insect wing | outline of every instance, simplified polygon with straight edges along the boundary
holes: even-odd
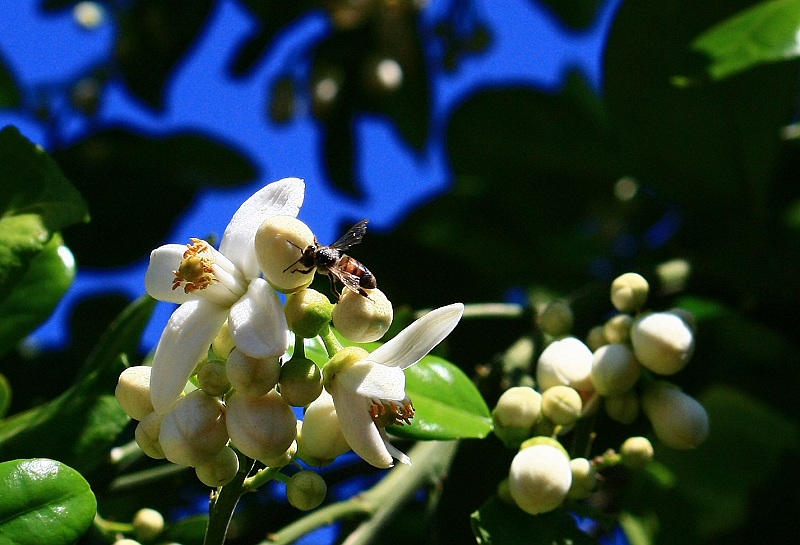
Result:
[[[336,276],[344,286],[356,292],[361,292],[360,278],[357,276],[344,270],[337,265],[329,268],[329,272]]]
[[[351,227],[346,233],[330,246],[330,247],[340,251],[344,251],[353,246],[361,242],[366,232],[366,227],[369,220],[368,219],[364,219]]]

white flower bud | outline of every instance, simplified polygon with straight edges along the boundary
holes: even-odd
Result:
[[[633,318],[629,315],[625,314],[617,314],[609,319],[603,326],[603,334],[608,343],[625,343],[629,341],[633,322]]]
[[[306,408],[301,429],[298,438],[298,456],[308,464],[314,466],[320,466],[329,464],[338,456],[351,450],[341,430],[332,397],[327,391],[323,390],[319,397]]]
[[[331,322],[334,305],[330,301],[325,295],[315,290],[308,288],[287,296],[286,304],[284,310],[289,328],[295,335],[304,338],[313,338],[319,335],[321,329]]]
[[[239,392],[234,392],[226,397],[228,429],[231,440],[236,448],[249,457],[263,461],[280,456],[288,449],[296,437],[296,418],[291,407],[285,403],[277,391],[273,390],[265,395],[258,397],[244,395]]]
[[[553,342],[544,349],[537,362],[536,376],[539,389],[543,391],[553,386],[564,385],[580,390],[589,390],[593,389],[591,374],[593,356],[587,345],[572,336]]]
[[[561,337],[569,334],[572,329],[574,322],[574,314],[569,304],[565,301],[551,301],[538,316],[539,327],[545,333],[553,337]]]
[[[195,390],[177,401],[163,418],[159,438],[162,449],[168,460],[174,463],[193,467],[206,463],[224,447],[228,439],[223,405],[218,399],[208,396],[201,390]]]
[[[227,392],[232,386],[227,378],[226,367],[224,363],[216,360],[208,360],[202,364],[197,374],[197,381],[199,388],[203,390],[207,395],[214,397],[220,396]]]
[[[164,519],[160,512],[153,509],[145,508],[136,512],[133,518],[132,523],[134,530],[137,539],[146,542],[154,540],[163,530],[165,525]]]
[[[654,455],[654,450],[650,441],[644,437],[630,437],[624,441],[620,449],[620,453],[623,464],[632,469],[637,470],[642,468],[650,462]]]
[[[614,343],[605,345],[596,350],[593,356],[592,377],[595,389],[598,393],[604,396],[612,396],[619,395],[629,390],[635,385],[641,374],[641,367],[633,353],[626,345]]]
[[[229,356],[226,367],[227,377],[232,387],[238,392],[245,395],[258,397],[272,390],[278,382],[281,370],[280,357],[275,356],[262,359],[249,357],[236,348]]]
[[[585,458],[576,458],[569,461],[572,477],[572,482],[567,495],[568,498],[577,500],[587,498],[596,489],[597,483],[597,474],[592,464]]]
[[[140,421],[146,416],[154,410],[152,404],[150,397],[150,388],[151,366],[130,366],[121,373],[115,391],[115,395],[118,402],[123,411],[134,419]]]
[[[534,427],[541,418],[542,395],[532,388],[528,387],[512,387],[505,391],[500,397],[492,413],[495,434],[509,447],[514,448],[531,435]]]
[[[308,246],[315,244],[315,238],[313,233],[305,223],[291,216],[273,216],[265,221],[259,228],[255,237],[255,245],[258,261],[266,279],[275,289],[287,293],[293,293],[307,287],[314,279],[314,268],[307,273],[300,272],[308,268],[297,261]]]
[[[610,296],[612,304],[616,308],[622,312],[635,312],[641,309],[644,305],[647,299],[649,291],[649,285],[646,279],[640,275],[635,273],[625,273],[616,278],[612,283]]]
[[[530,514],[537,514],[552,511],[561,505],[566,497],[572,483],[572,473],[569,462],[569,458],[560,450],[551,446],[542,444],[529,447],[518,452],[512,461],[510,468],[508,481],[509,491],[516,504],[524,511]]]
[[[114,541],[112,545],[140,545],[142,544],[138,541],[133,539],[127,538],[123,538],[125,539],[119,539],[115,541]]]
[[[649,314],[635,321],[631,333],[631,340],[636,357],[643,366],[657,374],[664,375],[670,375],[678,372],[687,364],[694,350],[694,336],[692,331],[682,319],[671,313],[660,312]]]
[[[350,289],[344,289],[338,302],[333,306],[332,319],[334,326],[344,338],[354,342],[363,343],[376,341],[384,335],[391,325],[393,318],[393,311],[391,303],[382,291],[376,288],[367,290],[368,298]]]
[[[327,491],[327,486],[324,480],[320,475],[313,471],[307,470],[303,470],[293,475],[287,484],[287,498],[290,504],[301,511],[307,511],[316,508],[324,501]]]
[[[198,479],[207,486],[215,488],[228,484],[236,475],[239,469],[239,461],[235,452],[230,447],[225,446],[205,464],[198,465],[195,469]]]
[[[696,399],[670,384],[663,382],[659,382],[652,386],[644,393],[642,401],[643,410],[653,426],[654,431],[659,440],[669,447],[677,449],[692,449],[701,445],[707,437],[709,432],[709,419],[706,410]]]
[[[617,395],[604,398],[604,405],[606,412],[611,419],[626,425],[633,423],[639,415],[639,401],[635,392],[631,390]]]
[[[139,422],[135,429],[135,440],[144,453],[149,457],[155,459],[163,459],[166,457],[160,444],[159,437],[163,415],[152,412]]]
[[[545,390],[542,395],[542,404],[541,408],[543,415],[556,425],[569,426],[573,424],[580,418],[583,405],[580,394],[575,389],[568,386],[558,385]]]

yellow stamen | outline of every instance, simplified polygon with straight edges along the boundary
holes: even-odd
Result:
[[[200,239],[195,238],[191,238],[192,244],[188,244],[182,260],[177,270],[172,271],[175,276],[173,283],[172,289],[175,290],[185,282],[184,288],[184,292],[188,294],[197,290],[205,289],[215,282],[220,281],[215,277],[213,266],[215,260],[210,256],[211,252],[208,243]]]
[[[413,405],[410,399],[407,397],[399,403],[395,401],[386,401],[373,399],[369,411],[372,418],[376,425],[380,428],[386,427],[390,425],[397,425],[410,424],[415,412]]]

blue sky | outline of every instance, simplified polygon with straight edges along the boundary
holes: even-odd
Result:
[[[455,74],[431,68],[433,122],[430,143],[420,155],[403,145],[390,121],[378,116],[364,116],[357,125],[361,154],[360,182],[366,197],[358,201],[339,193],[327,183],[319,148],[318,128],[310,114],[302,112],[286,125],[268,124],[261,113],[268,84],[331,30],[322,14],[313,14],[284,31],[269,56],[245,79],[232,80],[224,71],[239,39],[253,30],[253,21],[236,0],[219,0],[200,43],[179,66],[169,86],[165,112],[155,113],[129,94],[119,82],[111,82],[96,118],[101,125],[128,124],[155,133],[198,130],[244,149],[262,168],[262,177],[249,186],[231,190],[209,190],[202,193],[188,213],[177,219],[165,242],[185,242],[189,237],[222,231],[238,205],[264,184],[288,176],[303,177],[307,184],[306,202],[300,215],[323,241],[331,241],[344,218],[370,217],[370,230],[387,230],[422,201],[447,190],[451,183],[444,143],[446,121],[453,107],[481,87],[525,83],[548,89],[558,85],[566,69],[577,66],[599,87],[603,39],[616,2],[605,7],[597,24],[584,33],[565,32],[545,9],[525,0],[473,1],[474,14],[491,28],[492,42],[487,51],[467,58]],[[69,10],[42,16],[34,7],[40,2],[5,2],[0,28],[0,52],[24,89],[57,90],[112,53],[115,30],[110,18],[94,31],[79,27]],[[123,291],[133,297],[144,294],[143,276],[147,263],[143,261],[129,268],[111,271],[79,269],[78,278],[52,319],[34,335],[33,344],[47,348],[67,341],[65,326],[71,306],[86,293]],[[16,124],[29,139],[48,147],[45,128],[31,113],[0,109],[0,126]],[[71,113],[64,98],[64,124],[58,129],[61,142],[76,140],[87,129],[85,119]],[[153,346],[173,307],[162,305],[145,335],[145,347]],[[424,13],[423,25],[432,26],[452,1],[432,1]]]

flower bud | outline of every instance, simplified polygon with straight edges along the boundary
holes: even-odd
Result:
[[[313,338],[319,335],[321,329],[331,322],[332,317],[333,305],[325,295],[315,290],[309,288],[290,294],[287,298],[284,310],[289,328],[296,335],[303,338]]]
[[[652,386],[644,393],[642,401],[643,410],[653,426],[654,431],[659,440],[669,447],[677,449],[694,449],[703,443],[709,434],[709,419],[706,410],[696,399],[670,384],[663,382],[659,382]]]
[[[159,435],[159,441],[166,458],[174,463],[193,467],[206,463],[224,447],[228,439],[225,417],[222,404],[218,399],[208,396],[201,390],[195,390],[177,401],[163,418]]]
[[[558,385],[549,388],[542,393],[542,406],[541,408],[543,415],[556,425],[568,426],[574,424],[581,415],[583,403],[580,395],[575,389],[568,386]]]
[[[626,425],[633,423],[639,415],[639,401],[637,396],[634,391],[630,390],[618,395],[606,397],[604,401],[604,405],[606,412],[611,419]]]
[[[505,391],[500,397],[492,413],[494,424],[494,432],[504,443],[508,448],[517,448],[519,444],[530,436],[534,427],[541,417],[542,395],[532,388],[528,387],[512,387]]]
[[[227,359],[231,352],[236,346],[228,321],[226,320],[212,343],[211,348],[215,355],[222,359]]]
[[[154,410],[152,404],[150,397],[150,386],[151,366],[130,366],[121,373],[115,391],[115,396],[122,410],[132,418],[139,421]]]
[[[569,459],[569,453],[558,440],[550,436],[538,435],[528,439],[521,444],[519,450],[523,450],[535,446],[542,445],[546,445],[557,449],[563,453],[563,455]]]
[[[634,470],[642,469],[648,463],[652,460],[654,454],[654,450],[650,441],[644,437],[630,437],[624,441],[620,449],[620,453],[623,464]]]
[[[586,336],[585,343],[590,350],[594,352],[599,348],[609,342],[604,333],[604,326],[598,325],[590,329]]]
[[[164,519],[160,512],[153,509],[145,508],[136,512],[133,518],[132,523],[134,530],[137,539],[146,542],[154,540],[163,530],[165,525]]]
[[[240,394],[257,397],[265,394],[274,388],[278,381],[281,370],[280,358],[276,356],[261,359],[249,357],[237,349],[230,354],[226,367],[227,376],[232,387]]]
[[[285,403],[277,391],[273,390],[265,395],[258,397],[244,395],[236,391],[226,397],[228,429],[231,440],[236,448],[251,458],[262,460],[275,458],[283,454],[296,438],[296,419],[291,407]]]
[[[510,505],[516,505],[513,498],[510,493],[509,486],[509,482],[508,478],[504,478],[497,486],[496,493],[499,499],[503,502]]]
[[[634,352],[641,365],[654,372],[661,375],[670,375],[678,372],[687,364],[694,350],[694,336],[691,330],[681,318],[671,313],[660,312],[647,315],[637,320],[632,327],[631,338]]]
[[[294,293],[307,287],[314,279],[315,267],[303,265],[298,261],[303,255],[303,251],[308,247],[316,244],[315,236],[308,226],[300,220],[290,216],[273,216],[265,221],[259,228],[255,236],[255,245],[257,257],[265,278],[275,289],[287,293]],[[309,272],[301,272],[311,268]]]
[[[338,303],[334,305],[332,313],[332,320],[335,327],[344,338],[354,342],[363,343],[376,341],[384,335],[391,325],[393,318],[393,310],[390,302],[382,291],[376,288],[367,290],[368,298],[350,289],[344,289]]]
[[[641,368],[633,353],[626,345],[614,343],[600,347],[593,355],[592,376],[595,389],[598,393],[604,396],[610,396],[619,395],[629,390],[635,385],[641,374]]]
[[[637,312],[643,307],[647,299],[649,291],[649,285],[646,279],[640,275],[635,273],[625,273],[616,278],[611,285],[610,295],[611,301],[615,308],[622,312]]]
[[[539,327],[544,333],[556,338],[564,336],[569,334],[574,324],[574,315],[570,306],[566,301],[551,301],[539,315],[538,319]]]
[[[207,486],[214,488],[220,487],[231,482],[236,475],[239,469],[239,462],[238,457],[231,447],[225,446],[205,464],[198,465],[195,469],[198,479]]]
[[[220,396],[227,392],[231,387],[227,376],[226,367],[223,362],[215,360],[207,360],[200,368],[196,377],[199,388],[203,390],[208,395],[214,397]]]
[[[316,508],[324,501],[327,491],[327,486],[324,480],[320,475],[313,471],[307,470],[303,470],[293,475],[287,484],[287,499],[292,506],[302,511],[307,511]]]
[[[127,538],[123,538],[125,539],[119,539],[115,541],[114,541],[112,545],[143,545],[138,541],[133,539]]]
[[[569,464],[572,476],[572,482],[569,490],[567,494],[567,498],[579,500],[587,498],[596,489],[597,483],[597,474],[592,464],[585,458],[577,458],[570,460]]]
[[[301,429],[297,440],[298,444],[297,456],[312,466],[321,466],[329,464],[338,456],[350,450],[349,446],[341,430],[332,397],[327,391],[323,391],[318,398],[306,408]]]
[[[543,391],[553,386],[560,385],[567,385],[579,390],[592,389],[591,372],[593,358],[592,353],[584,343],[572,336],[553,342],[545,348],[539,358],[537,365],[536,376],[539,389]]]
[[[135,440],[144,453],[149,457],[155,459],[163,459],[166,457],[159,441],[159,437],[163,415],[152,412],[139,422],[135,429]]]
[[[566,497],[572,483],[572,475],[568,457],[558,449],[548,445],[536,445],[517,452],[511,463],[508,482],[510,493],[516,504],[524,511],[530,514],[537,514],[552,511],[561,505]]]
[[[284,401],[290,405],[300,407],[308,405],[318,397],[322,390],[322,374],[320,369],[314,362],[307,358],[295,356],[281,367],[279,382],[281,395]]]
[[[617,314],[609,319],[603,326],[603,334],[608,343],[625,343],[629,341],[633,322],[633,318],[627,314]]]
[[[265,466],[274,468],[283,467],[291,463],[295,457],[298,449],[297,440],[294,440],[290,446],[281,454],[276,457],[267,458],[260,460]],[[300,426],[300,422],[296,422],[296,428],[299,432]]]

